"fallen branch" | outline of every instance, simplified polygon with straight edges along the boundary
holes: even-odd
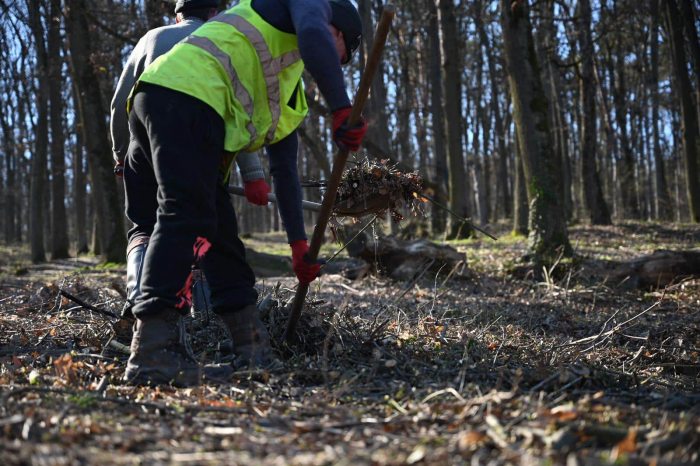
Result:
[[[665,298],[666,291],[665,289],[662,296],[658,301],[648,308],[633,317],[609,330],[606,332],[603,331],[607,325],[617,313],[614,315],[605,323],[601,332],[596,335],[591,336],[556,347],[555,350],[567,347],[582,345],[597,342],[608,337],[610,337],[624,328],[629,324],[659,306]]]
[[[74,302],[84,308],[91,311],[108,317],[115,318],[119,320],[123,320],[123,317],[109,311],[102,310],[95,307],[66,292],[63,290],[59,290],[60,295]]]

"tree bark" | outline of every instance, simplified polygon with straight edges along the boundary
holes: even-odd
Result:
[[[551,255],[561,248],[565,254],[573,254],[567,233],[563,200],[560,167],[549,126],[548,104],[544,91],[530,22],[528,0],[515,1],[501,0],[501,20],[504,39],[506,66],[509,78],[513,104],[514,118],[521,150],[530,206],[528,248],[534,255]]]
[[[449,178],[450,206],[453,211],[465,218],[470,217],[467,201],[467,191],[468,183],[465,171],[462,141],[462,102],[459,41],[458,42],[456,22],[453,0],[439,0],[439,12],[442,35],[441,47],[444,63],[445,76],[443,80],[445,96],[445,115],[447,122],[447,135]],[[447,237],[452,239],[473,237],[473,228],[451,216],[449,224]]]
[[[681,110],[681,128],[686,174],[686,182],[691,220],[696,223],[700,222],[700,177],[698,171],[698,153],[700,149],[700,136],[698,136],[698,117],[693,101],[693,92],[687,68],[687,59],[685,51],[682,21],[676,0],[664,0],[667,32],[672,52],[672,59],[676,83],[674,87]]]
[[[61,0],[50,0],[50,8],[48,42],[49,92],[50,99],[51,143],[52,202],[51,219],[51,259],[61,259],[69,257],[68,229],[65,202],[65,154],[64,150],[65,140],[63,124],[63,106],[62,93],[63,75],[62,68],[63,62],[61,54],[62,46],[62,38],[60,33],[61,19]]]
[[[35,129],[35,139],[34,154],[32,155],[31,174],[30,216],[30,236],[31,260],[35,263],[46,261],[44,242],[44,203],[45,177],[47,161],[48,137],[48,85],[46,45],[40,10],[40,0],[29,0],[28,5],[30,24],[35,43],[37,71],[39,83],[37,95],[37,121]]]
[[[100,93],[99,80],[95,74],[90,61],[92,52],[91,38],[85,14],[85,0],[68,0],[69,12],[67,26],[71,57],[75,74],[74,79],[78,92],[81,118],[83,123],[83,135],[89,168],[90,180],[92,191],[103,262],[125,262],[126,238],[124,234],[123,212],[119,200],[117,181],[113,173],[112,160],[105,118],[106,114]]]
[[[581,56],[581,61],[579,77],[580,83],[581,100],[583,105],[582,126],[581,137],[582,141],[581,149],[583,187],[586,205],[589,213],[591,224],[596,225],[611,225],[611,220],[608,208],[603,196],[596,160],[597,137],[595,99],[595,85],[593,69],[593,56],[594,52],[592,40],[591,27],[592,18],[590,0],[579,0],[579,12],[577,25]]]

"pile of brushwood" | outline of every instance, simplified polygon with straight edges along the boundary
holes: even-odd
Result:
[[[356,163],[354,167],[345,171],[338,192],[336,203],[336,210],[342,215],[343,211],[349,211],[362,212],[363,215],[388,210],[395,221],[402,221],[404,217],[400,210],[405,208],[415,215],[422,214],[422,203],[426,201],[421,197],[423,189],[423,179],[417,172],[401,173],[394,166],[390,165],[388,160],[374,161],[364,159]]]

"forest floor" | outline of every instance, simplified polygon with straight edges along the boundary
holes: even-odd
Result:
[[[370,276],[355,282],[338,275],[326,275],[312,287],[311,303],[300,324],[298,346],[274,346],[280,364],[272,371],[236,373],[229,384],[185,389],[133,387],[121,383],[131,332],[129,324],[85,310],[57,293],[64,290],[99,308],[118,312],[124,301],[124,268],[97,266],[94,257],[29,265],[23,249],[0,248],[0,449],[4,464],[41,463],[350,464],[435,464],[471,462],[475,464],[687,464],[700,462],[700,281],[686,281],[657,292],[616,289],[583,274],[572,263],[547,272],[545,281],[515,278],[511,272],[525,252],[524,240],[505,236],[498,243],[483,239],[451,243],[468,255],[469,269],[459,278],[444,271],[411,284]],[[607,228],[571,227],[570,237],[578,254],[597,259],[627,259],[665,248],[677,250],[700,247],[700,227],[631,223]],[[265,299],[264,319],[278,342],[283,333],[295,280],[288,276],[260,281],[261,299]],[[194,353],[204,361],[228,361],[222,327],[213,316],[199,315],[188,321]],[[286,253],[282,238],[261,236],[245,240],[259,250],[269,243],[271,253]]]

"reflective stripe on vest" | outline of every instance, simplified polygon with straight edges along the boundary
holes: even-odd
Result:
[[[248,146],[243,149],[244,150],[253,145],[258,136],[257,130],[253,122],[254,104],[251,95],[242,83],[237,74],[232,64],[230,56],[225,53],[212,41],[209,38],[191,35],[181,42],[199,47],[209,53],[218,60],[221,65],[226,72],[233,87],[236,99],[241,103],[249,117],[246,127],[250,135],[250,142]]]
[[[269,144],[273,140],[281,114],[279,73],[283,70],[301,60],[301,53],[297,50],[288,52],[275,59],[272,54],[261,32],[254,27],[247,19],[235,14],[221,13],[209,21],[226,23],[232,26],[246,37],[255,50],[261,64],[267,90],[269,107],[272,118],[272,123],[265,139],[265,144]]]

